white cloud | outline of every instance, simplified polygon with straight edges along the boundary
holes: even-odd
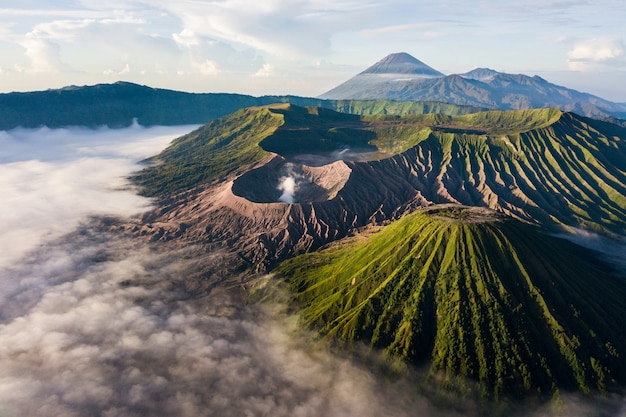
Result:
[[[337,2],[318,2],[310,0],[277,0],[261,2],[246,0],[226,0],[215,2],[202,1],[198,2],[185,1],[169,2],[159,0],[150,2],[151,6],[161,8],[178,17],[183,23],[184,28],[183,32],[187,32],[213,39],[217,39],[277,55],[286,54],[294,54],[302,56],[328,52],[330,45],[330,39],[336,32],[346,30],[350,27],[361,25],[374,16],[368,10],[377,3],[369,2],[357,3],[349,1]],[[349,20],[344,19],[347,13],[351,15]]]
[[[254,75],[258,77],[268,77],[272,75],[274,71],[274,67],[270,64],[266,63],[264,64],[263,64],[262,68],[257,71]]]
[[[27,33],[20,35],[17,28],[11,28],[12,34],[3,34],[4,38],[14,41],[23,47],[31,65],[25,69],[30,72],[90,72],[94,71],[102,75],[112,63],[124,67],[127,63],[133,68],[144,67],[146,62],[167,64],[173,70],[178,63],[180,54],[174,41],[169,37],[146,31],[150,23],[141,16],[132,11],[112,11],[105,15],[98,11],[99,18],[72,18],[44,21],[33,25]]]
[[[419,23],[395,25],[385,26],[372,29],[363,30],[363,35],[367,38],[376,38],[384,35],[396,33],[409,32],[414,33],[419,35],[419,38],[435,38],[445,33],[440,30],[441,24],[429,22],[427,23]]]
[[[25,264],[10,271],[11,276],[0,270],[0,282],[19,280],[23,284],[11,286],[9,293],[3,289],[0,316],[0,415],[52,415],[61,417],[86,415],[155,416],[171,415],[180,417],[262,415],[281,417],[346,416],[404,416],[417,410],[426,411],[428,403],[423,398],[409,395],[413,389],[396,381],[377,381],[374,374],[348,360],[310,347],[297,331],[297,321],[271,310],[261,310],[256,307],[238,310],[236,302],[226,297],[194,299],[193,295],[176,289],[192,269],[193,261],[185,261],[194,251],[164,251],[94,229],[87,229],[42,249]],[[394,396],[405,397],[400,401],[388,401]]]
[[[61,61],[60,54],[60,47],[57,43],[44,39],[40,38],[34,33],[30,33],[19,43],[24,47],[26,56],[30,59],[31,65],[28,69],[28,71],[36,73],[52,73],[61,71],[65,66]]]
[[[172,34],[172,38],[181,49],[186,56],[186,61],[190,68],[178,68],[181,74],[189,75],[196,74],[213,76],[225,73],[244,73],[253,74],[262,67],[262,60],[255,51],[249,49],[240,51],[227,44],[196,33],[189,29],[185,29],[178,33]]]
[[[583,71],[596,69],[600,66],[606,65],[616,61],[624,56],[625,47],[622,40],[617,38],[594,38],[577,43],[568,53],[568,65],[571,70],[579,71]]]
[[[172,34],[173,39],[180,45],[188,48],[195,47],[201,44],[201,40],[194,32],[189,29],[183,29],[180,33],[176,33]],[[205,42],[211,42],[205,40]]]
[[[82,8],[71,9],[69,8],[50,9],[28,7],[24,8],[0,8],[0,18],[8,18],[13,20],[17,18],[56,18],[89,19],[97,19],[110,15],[110,8],[106,11],[102,11],[86,10]]]
[[[112,69],[108,69],[103,71],[103,75],[116,78],[122,75],[126,74],[131,73],[131,69],[129,63],[125,64],[123,68],[116,70]],[[139,73],[145,74],[146,71],[142,70],[143,71],[139,71]]]
[[[221,72],[216,62],[208,59],[201,62],[195,61],[192,62],[192,66],[196,72],[202,75],[213,76],[217,75]]]
[[[126,64],[122,70],[117,74],[121,75],[126,74],[131,72],[130,65],[128,64]]]

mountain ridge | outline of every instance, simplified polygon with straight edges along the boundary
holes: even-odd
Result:
[[[550,227],[556,231],[569,227],[589,229],[610,236],[622,236],[626,231],[626,162],[625,128],[553,109],[488,112],[456,117],[433,114],[408,116],[352,116],[323,109],[281,105],[248,109],[215,121],[177,140],[152,161],[160,162],[137,173],[133,180],[150,196],[160,197],[165,202],[157,211],[145,215],[142,233],[155,239],[222,239],[231,243],[241,256],[260,269],[266,269],[299,251],[308,251],[345,236],[360,227],[395,220],[421,206],[448,203],[487,207],[521,220]],[[287,176],[293,178],[295,189],[293,204],[281,203],[278,187]],[[350,156],[349,148],[360,149],[365,159]],[[307,142],[306,160],[300,160],[298,150]],[[317,147],[319,163],[311,157]]]
[[[402,103],[386,101],[325,100],[293,96],[269,96],[255,97],[241,94],[219,93],[190,93],[150,87],[127,82],[117,82],[113,84],[99,84],[91,86],[69,86],[59,89],[33,92],[0,94],[0,130],[19,128],[38,128],[44,126],[51,128],[82,126],[93,128],[104,126],[115,128],[131,126],[135,122],[144,126],[202,124],[234,112],[242,108],[284,102],[302,106],[319,106],[342,112],[361,114],[401,114],[438,112],[448,114],[460,114],[483,110],[482,108],[457,106],[445,103],[425,102],[408,102]]]
[[[502,73],[490,69],[478,68],[463,74],[444,75],[430,78],[408,79],[398,79],[389,73],[389,78],[378,72],[378,78],[373,78],[364,72],[360,73],[336,87],[320,95],[321,99],[384,99],[402,101],[412,101],[431,100],[447,102],[462,105],[471,105],[493,109],[508,110],[532,108],[556,107],[566,111],[575,111],[585,116],[599,118],[626,118],[626,108],[623,104],[611,102],[596,96],[553,84],[538,76]]]

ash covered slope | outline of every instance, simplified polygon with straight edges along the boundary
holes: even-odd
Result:
[[[350,344],[360,340],[393,356],[419,363],[428,361],[432,379],[465,393],[471,386],[464,378],[478,381],[483,396],[554,394],[560,388],[585,392],[611,390],[626,382],[626,337],[623,331],[624,304],[626,284],[588,251],[569,242],[542,234],[539,228],[493,214],[483,208],[435,207],[404,217],[365,240],[346,241],[323,250],[287,260],[275,272],[287,279],[294,293],[294,301],[302,308],[303,322],[320,329],[323,334]]]
[[[412,56],[406,53],[396,53],[389,55],[364,71],[360,74],[379,74],[388,77],[394,77],[396,76],[405,78],[426,78],[441,77],[445,75]]]
[[[321,99],[351,99],[369,97],[366,99],[382,99],[397,100],[394,90],[399,86],[403,86],[408,83],[420,84],[429,80],[433,80],[444,77],[445,75],[407,53],[402,52],[389,55],[349,80],[321,95]],[[414,100],[410,95],[408,101]]]
[[[283,105],[246,109],[216,121],[176,141],[157,158],[160,164],[147,168],[134,178],[149,195],[161,194],[162,206],[146,216],[140,231],[157,239],[185,239],[227,242],[252,264],[266,268],[295,253],[312,249],[345,236],[359,227],[395,219],[422,206],[447,203],[486,207],[532,223],[558,228],[564,225],[592,229],[607,235],[625,235],[626,226],[626,130],[617,126],[550,109],[501,112],[495,111],[456,117],[433,115],[357,117],[320,109]],[[281,201],[280,184],[288,177],[293,179],[294,191],[290,204]],[[357,149],[362,152],[355,155],[348,151]]]
[[[335,88],[321,95],[322,99],[383,99],[401,101],[421,101],[428,100],[506,110],[555,107],[565,111],[573,111],[586,116],[601,118],[626,118],[626,106],[608,101],[596,96],[553,84],[540,77],[502,73],[489,69],[479,68],[464,74],[445,75],[431,68],[409,55],[403,53],[390,55],[378,63]],[[412,62],[414,72],[400,73],[401,65],[383,65],[396,60],[403,62]]]

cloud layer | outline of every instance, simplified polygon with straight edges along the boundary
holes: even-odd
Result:
[[[604,68],[610,68],[613,66],[623,65],[626,61],[624,57],[625,48],[622,40],[617,38],[596,38],[583,41],[575,44],[568,54],[568,65],[571,70],[578,71],[591,71]]]
[[[586,75],[579,74],[575,88],[594,88],[588,92],[611,91],[606,85],[624,86],[621,75],[626,67],[624,60],[606,60],[587,46],[608,40],[624,43],[623,22],[626,18],[626,6],[613,0],[585,1],[533,1],[529,3],[488,0],[469,2],[447,0],[432,4],[394,0],[382,2],[376,0],[354,1],[275,0],[262,2],[247,0],[183,0],[175,2],[160,0],[109,0],[100,2],[72,0],[44,6],[31,2],[0,9],[0,44],[4,48],[0,60],[0,91],[24,90],[125,80],[161,87],[204,92],[239,92],[251,94],[282,94],[319,95],[392,52],[406,51],[445,73],[462,73],[476,67],[489,67],[497,70],[532,75],[540,71],[550,81],[559,83],[560,70],[604,71],[604,89],[595,86]],[[609,45],[609,51],[616,52],[615,45]]]
[[[41,415],[68,416],[100,415],[107,416],[233,416],[250,415],[295,416],[408,415],[408,409],[426,411],[429,405],[422,397],[412,396],[413,388],[388,380],[377,380],[373,374],[349,361],[306,346],[305,339],[297,336],[294,320],[270,310],[228,308],[228,298],[189,301],[189,295],[172,289],[172,284],[189,272],[190,263],[180,260],[186,253],[174,252],[163,253],[129,240],[103,235],[101,231],[86,229],[41,249],[24,266],[10,269],[10,278],[5,271],[0,279],[17,279],[22,283],[2,300],[2,322],[0,335],[0,414],[20,416]],[[400,395],[399,401],[389,402],[388,395]]]

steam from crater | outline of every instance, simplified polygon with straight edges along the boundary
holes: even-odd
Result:
[[[279,198],[279,201],[287,203],[294,203],[295,193],[297,189],[297,185],[295,177],[281,177],[281,181],[277,188],[283,192]]]
[[[279,185],[277,187],[278,190],[282,191],[282,193],[278,200],[287,203],[291,204],[295,202],[295,194],[298,189],[298,179],[299,175],[294,172],[293,164],[285,164],[287,175],[281,177],[279,181]]]

